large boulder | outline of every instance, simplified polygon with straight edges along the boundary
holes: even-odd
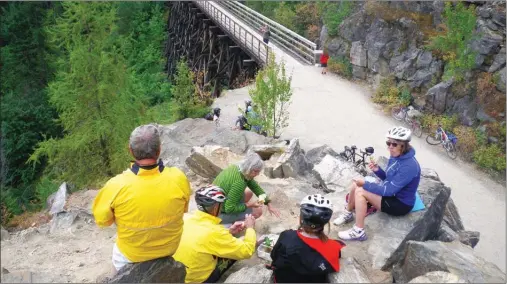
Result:
[[[162,151],[160,157],[166,166],[175,166],[181,169],[187,174],[192,173],[185,162],[191,151],[193,146],[218,145],[229,148],[234,154],[244,154],[251,145],[272,144],[278,142],[272,138],[268,138],[250,131],[241,131],[233,130],[226,126],[217,126],[213,123],[204,119],[194,119],[188,118],[172,124],[164,126],[160,125],[158,126],[160,133],[162,145]]]
[[[240,161],[242,157],[230,151],[228,147],[223,147],[215,145],[207,145],[203,147],[192,147],[190,154],[185,161],[187,166],[195,173],[205,178],[213,179],[219,174],[221,170],[225,168],[229,165]]]
[[[366,67],[367,65],[367,50],[365,49],[360,41],[354,41],[356,42],[352,42],[352,46],[350,52],[350,60],[351,64],[362,67]]]
[[[125,265],[113,278],[106,280],[106,283],[183,283],[186,275],[186,270],[184,265],[170,257],[165,257],[149,261]]]
[[[264,264],[258,264],[252,267],[245,267],[236,272],[232,274],[226,279],[224,283],[272,283],[271,281],[272,271],[266,268]]]
[[[497,73],[498,79],[497,84],[496,86],[498,90],[505,93],[506,91],[506,82],[507,76],[506,67],[504,67]]]
[[[281,143],[273,145],[253,145],[249,147],[248,152],[254,152],[258,154],[263,160],[268,160],[275,154],[280,154],[284,153],[287,149],[287,147],[286,142],[281,142]]]
[[[288,177],[296,178],[310,171],[312,167],[310,163],[307,160],[304,152],[301,148],[299,143],[299,139],[296,138],[291,140],[285,152],[279,157],[277,162],[273,169],[273,177],[276,178],[290,178]]]
[[[340,259],[340,271],[337,273],[333,273],[329,275],[329,283],[371,283],[363,269],[356,259],[352,257],[349,257]]]
[[[14,271],[10,272],[3,268],[2,267],[1,283],[63,283],[70,282],[65,275],[54,275],[53,273],[39,272],[34,272],[26,270],[22,271]]]
[[[488,70],[489,73],[493,73],[499,70],[504,67],[505,67],[506,63],[506,49],[507,48],[503,47],[502,48],[496,56],[495,56],[492,64]]]
[[[440,114],[445,112],[448,104],[448,100],[450,96],[450,88],[453,83],[453,79],[440,83],[432,87],[427,91],[426,96],[426,101],[425,106],[429,111]]]
[[[431,271],[445,271],[453,274],[463,279],[468,283],[505,283],[505,274],[494,264],[486,261],[480,257],[476,256],[472,248],[459,242],[445,243],[437,241],[428,241],[424,242],[412,241],[407,242],[407,250],[401,262],[393,270],[393,277],[397,283],[405,283],[417,277],[422,276]]]
[[[308,162],[314,165],[320,163],[325,156],[329,154],[333,157],[338,158],[339,154],[332,149],[332,148],[325,144],[318,146],[314,147],[307,151],[306,156],[306,160],[307,158]]]
[[[342,158],[337,158],[327,153],[322,160],[318,164],[314,165],[313,170],[314,174],[323,180],[328,190],[332,192],[336,191],[341,192],[350,186],[352,181],[352,178],[357,177],[361,177],[361,175],[357,172],[352,164],[341,159]]]
[[[408,283],[468,283],[463,279],[454,274],[443,271],[433,271],[425,274],[421,276],[419,276],[409,281]]]

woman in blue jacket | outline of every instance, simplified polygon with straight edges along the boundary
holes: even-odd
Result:
[[[363,241],[367,239],[364,227],[364,220],[366,216],[367,204],[368,202],[381,211],[391,215],[398,216],[408,214],[412,209],[414,205],[416,197],[416,193],[420,180],[421,170],[419,164],[415,158],[415,151],[409,143],[411,138],[411,131],[403,127],[394,127],[388,130],[386,143],[390,154],[390,158],[387,167],[385,171],[375,164],[370,162],[369,168],[383,181],[379,183],[366,182],[363,178],[355,179],[349,196],[349,200],[346,210],[332,223],[339,225],[350,222],[353,218],[353,211],[355,208],[356,216],[356,223],[351,229],[339,232],[338,237],[344,240],[356,240]]]

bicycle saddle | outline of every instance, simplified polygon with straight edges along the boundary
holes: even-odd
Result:
[[[352,144],[351,149],[356,150],[357,148],[354,144],[353,146]]]
[[[374,152],[374,148],[372,147],[366,147],[365,149],[366,153],[371,154],[375,153]]]

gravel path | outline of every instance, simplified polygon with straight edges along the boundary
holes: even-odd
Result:
[[[289,58],[275,48],[278,60],[283,57],[287,59],[288,72],[293,71],[293,94],[288,128],[283,131],[282,138],[299,138],[304,149],[317,144],[327,144],[339,152],[346,145],[354,144],[361,148],[373,146],[377,155],[388,156],[384,136],[387,129],[400,123],[385,114],[369,100],[371,93],[368,89],[334,75],[321,75],[318,67],[302,65]],[[432,168],[436,170],[445,184],[452,188],[452,197],[459,209],[466,229],[480,231],[481,239],[475,249],[478,255],[496,264],[505,272],[506,252],[505,246],[506,234],[505,185],[496,182],[470,164],[448,158],[441,146],[433,146],[426,144],[424,135],[420,138],[414,138],[412,144],[416,150],[416,156],[422,167]],[[244,108],[244,100],[248,98],[248,87],[228,91],[214,103],[222,108],[222,125],[232,125],[239,114],[237,110],[238,105]]]

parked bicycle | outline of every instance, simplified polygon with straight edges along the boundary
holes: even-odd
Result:
[[[412,118],[408,115],[408,111],[415,109],[411,106],[406,107],[400,106],[402,107],[396,107],[392,109],[392,117],[399,121],[403,120],[409,125],[411,129],[413,134],[418,137],[422,137],[422,128],[420,122],[416,119]]]
[[[366,147],[363,152],[361,149],[359,150],[360,154],[357,153],[357,148],[355,145],[349,146],[351,147],[346,146],[344,147],[344,151],[339,154],[342,157],[346,160],[352,162],[357,171],[362,175],[365,176],[367,175],[367,170],[366,170],[368,162],[366,161],[366,157],[371,156],[374,152],[374,148],[372,147]],[[355,159],[357,155],[358,159]]]
[[[455,159],[457,156],[457,150],[456,148],[457,138],[454,134],[447,132],[439,125],[437,129],[434,134],[429,134],[426,139],[427,143],[431,145],[435,145],[442,144],[443,148],[446,150],[447,154],[451,159]]]

